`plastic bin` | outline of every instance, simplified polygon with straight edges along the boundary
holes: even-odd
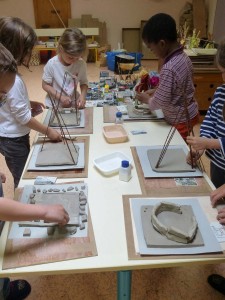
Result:
[[[141,59],[143,56],[143,54],[141,53],[129,52],[125,52],[113,51],[111,52],[106,52],[107,57],[106,57],[108,69],[112,71],[115,71],[115,59],[116,55],[122,54],[126,54],[134,57],[135,59],[135,61],[134,62],[139,64],[139,66],[135,67],[134,70],[138,70],[141,65]]]
[[[125,52],[114,51],[112,52],[106,52],[106,56],[107,64],[108,69],[112,71],[115,71],[115,59],[116,55],[118,55],[123,53]]]
[[[128,52],[127,54],[134,57],[135,58],[134,62],[139,64],[139,66],[136,66],[134,69],[135,71],[139,69],[141,65],[141,60],[143,56],[143,55],[142,53]]]

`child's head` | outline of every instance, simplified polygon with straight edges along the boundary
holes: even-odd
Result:
[[[157,52],[164,49],[161,49],[170,44],[176,43],[177,41],[177,34],[176,23],[174,19],[169,15],[164,13],[158,13],[150,18],[145,25],[143,29],[142,36],[142,38],[146,45],[159,57],[163,57],[163,54]],[[155,47],[156,45],[159,49],[154,49]]]
[[[69,28],[64,31],[64,32],[60,38],[59,41],[58,51],[59,55],[61,55],[63,60],[68,64],[72,64],[74,62],[78,59],[85,53],[87,45],[86,42],[86,38],[82,31],[77,28]]]
[[[7,94],[12,87],[15,81],[15,77],[17,72],[17,65],[15,60],[10,52],[0,43],[0,107],[5,103],[7,96]]]
[[[37,41],[37,37],[32,27],[25,23],[19,18],[15,17],[2,17],[0,20],[0,41],[12,54],[17,62],[18,65],[23,64],[28,66],[31,56],[32,50]]]

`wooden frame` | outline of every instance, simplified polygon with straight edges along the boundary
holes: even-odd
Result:
[[[140,28],[122,28],[122,36],[123,48],[127,50],[129,52],[140,52]]]

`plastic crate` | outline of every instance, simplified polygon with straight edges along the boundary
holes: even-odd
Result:
[[[138,70],[141,65],[141,59],[143,56],[143,54],[141,53],[129,52],[125,52],[113,51],[111,52],[106,52],[106,56],[107,64],[108,69],[112,71],[115,71],[115,61],[116,55],[122,54],[126,54],[131,56],[135,58],[134,62],[139,64],[139,66],[137,66],[133,69],[136,70]]]

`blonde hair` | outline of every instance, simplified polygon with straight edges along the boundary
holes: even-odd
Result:
[[[4,74],[8,72],[15,74],[17,73],[17,64],[14,58],[10,52],[0,43],[0,75]]]
[[[87,47],[86,38],[82,31],[77,28],[67,28],[62,35],[59,40],[59,46],[58,50],[60,50],[60,45],[66,53],[72,55],[72,56],[79,55],[85,53]]]

